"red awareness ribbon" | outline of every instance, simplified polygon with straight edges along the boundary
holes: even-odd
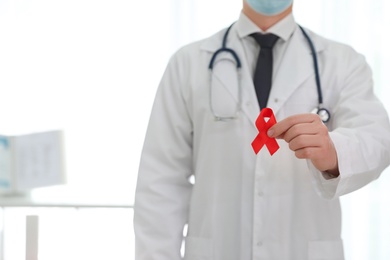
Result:
[[[259,132],[259,133],[252,143],[253,150],[257,155],[264,145],[266,145],[271,156],[279,149],[279,146],[275,138],[272,138],[268,137],[267,132],[275,123],[276,125],[276,120],[273,112],[272,109],[268,108],[263,108],[265,109],[262,109],[260,114],[256,121],[256,126]],[[266,122],[265,118],[269,118],[268,122],[267,120]]]

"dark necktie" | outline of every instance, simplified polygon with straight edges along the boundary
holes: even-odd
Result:
[[[256,92],[260,107],[261,110],[266,107],[272,83],[272,79],[273,59],[272,49],[274,45],[278,39],[278,36],[271,34],[266,34],[256,33],[251,35],[257,42],[260,46],[260,51],[257,62],[254,78],[254,83]]]

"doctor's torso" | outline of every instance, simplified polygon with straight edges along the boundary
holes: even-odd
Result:
[[[242,63],[241,77],[238,77],[236,65],[231,55],[223,52],[216,60],[211,76],[208,67],[212,54],[221,46],[224,30],[210,38],[185,47],[179,51],[172,61],[177,70],[171,74],[177,73],[181,96],[186,106],[186,112],[192,124],[193,168],[196,181],[192,192],[189,222],[189,234],[186,241],[186,259],[196,259],[198,255],[214,256],[206,259],[287,259],[312,259],[317,256],[314,249],[333,248],[322,256],[328,256],[332,259],[342,259],[342,244],[340,236],[340,208],[338,200],[327,201],[320,198],[313,187],[311,174],[306,161],[297,159],[284,141],[278,141],[281,148],[272,158],[265,148],[256,156],[252,150],[251,143],[258,133],[255,125],[255,121],[260,112],[252,79],[256,58],[260,49],[250,37],[240,37],[240,20],[232,29],[227,45],[237,53]],[[315,83],[312,57],[307,43],[297,25],[292,19],[293,27],[290,34],[276,46],[273,82],[268,107],[273,109],[278,121],[291,115],[310,112],[318,103],[318,96]],[[343,81],[338,75],[337,70],[343,63],[337,56],[337,52],[352,51],[345,47],[322,39],[312,34],[318,53],[324,89],[324,101],[330,110],[335,107]],[[237,104],[241,105],[237,118],[226,122],[216,121],[210,109],[211,105],[217,114],[229,115],[234,114]],[[330,48],[336,48],[332,54]]]

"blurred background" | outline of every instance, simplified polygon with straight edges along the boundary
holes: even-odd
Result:
[[[0,196],[0,260],[26,260],[26,216],[39,216],[39,231],[36,235],[39,241],[39,260],[86,259],[133,259],[132,206],[140,154],[151,108],[157,86],[171,55],[183,45],[207,37],[228,26],[238,18],[243,1],[201,0],[153,0],[145,1],[111,0],[0,0],[0,135],[15,135],[59,129],[63,132],[66,184],[34,189],[29,194]],[[390,1],[384,0],[369,1],[357,0],[295,0],[294,9],[295,18],[302,25],[326,37],[351,45],[365,56],[373,71],[376,93],[390,112],[390,34]],[[343,235],[347,260],[390,259],[390,177],[388,168],[379,180],[358,191],[343,197]]]

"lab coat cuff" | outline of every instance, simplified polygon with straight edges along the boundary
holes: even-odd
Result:
[[[326,172],[319,171],[312,163],[310,160],[307,160],[308,166],[312,174],[312,180],[315,188],[320,197],[327,199],[331,199],[335,198],[336,195],[338,190],[341,177],[341,175],[340,175],[336,178],[332,177]]]
[[[329,132],[330,136],[335,146],[338,158],[338,164],[340,175],[336,178],[332,177],[326,172],[319,171],[312,163],[310,160],[307,160],[309,169],[312,173],[314,186],[315,186],[316,190],[321,197],[328,199],[332,199],[339,196],[339,195],[343,194],[343,190],[348,181],[348,173],[351,172],[352,163],[348,155],[350,151],[348,149],[348,145],[345,140],[347,140],[341,134],[334,132]]]

